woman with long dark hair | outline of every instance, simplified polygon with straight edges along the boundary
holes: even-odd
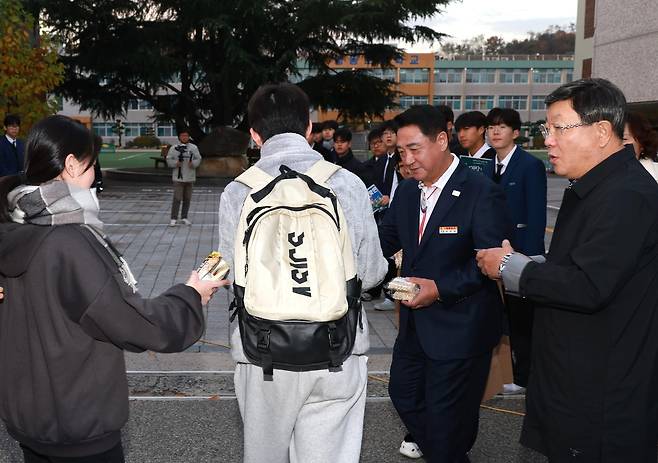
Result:
[[[636,156],[644,167],[654,178],[658,183],[658,134],[652,127],[650,123],[642,114],[633,112],[627,112],[623,140],[624,144],[633,146]]]
[[[136,282],[127,263],[104,234],[97,200],[91,187],[94,177],[95,154],[90,132],[81,124],[62,116],[51,116],[37,123],[27,138],[25,174],[0,178],[0,287],[4,287],[4,299],[0,307],[0,414],[10,435],[20,443],[26,462],[124,462],[120,431],[128,417],[128,391],[123,351],[139,352],[147,349],[160,352],[179,352],[190,346],[201,336],[204,327],[203,308],[217,288],[228,282],[201,281],[194,271],[186,284],[177,284],[153,299],[144,299],[137,293]]]

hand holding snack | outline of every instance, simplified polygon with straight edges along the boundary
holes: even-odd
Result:
[[[205,280],[220,280],[225,278],[229,270],[229,265],[222,258],[221,254],[217,251],[213,251],[206,257],[197,270],[200,279]]]
[[[202,305],[206,305],[210,300],[218,288],[222,286],[227,286],[230,282],[227,280],[203,280],[199,278],[199,273],[193,271],[185,284],[195,289],[201,297]]]
[[[401,277],[396,277],[386,284],[386,289],[390,294],[393,299],[404,301],[409,301],[413,299],[419,292],[420,288],[417,284],[411,282],[405,278]]]

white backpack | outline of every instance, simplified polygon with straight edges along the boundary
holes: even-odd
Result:
[[[324,183],[341,167],[325,161],[318,161],[304,175],[280,165],[281,175],[275,178],[254,166],[235,179],[252,189],[244,202],[236,234],[234,254],[235,298],[232,309],[239,319],[241,339],[246,356],[253,363],[262,366],[266,378],[271,377],[275,368],[296,371],[323,369],[337,369],[351,353],[360,316],[360,283],[357,279],[349,233],[344,215],[335,195]]]

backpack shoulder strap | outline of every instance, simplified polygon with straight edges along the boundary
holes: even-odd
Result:
[[[256,166],[251,166],[247,170],[237,177],[236,176],[235,181],[242,183],[252,189],[254,189],[260,186],[267,185],[274,178],[268,174],[264,171]]]
[[[336,164],[324,160],[320,160],[313,165],[309,169],[305,174],[313,179],[317,183],[321,184],[325,184],[328,179],[336,172],[342,168]]]

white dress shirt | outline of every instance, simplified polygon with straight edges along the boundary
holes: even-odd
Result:
[[[425,222],[423,225],[423,211],[419,208],[419,229],[422,223],[422,230],[423,234],[432,214],[434,208],[438,201],[443,189],[459,165],[459,159],[456,155],[451,153],[453,158],[452,162],[446,171],[430,186],[426,186],[419,182],[419,186],[422,185],[421,189],[425,194],[427,208],[425,214]]]
[[[518,145],[514,145],[512,149],[505,157],[502,161],[498,159],[498,155],[496,155],[495,159],[496,163],[495,170],[494,170],[496,173],[498,164],[502,164],[503,166],[501,171],[500,174],[503,175]]]
[[[477,158],[482,158],[482,157],[487,150],[490,149],[490,146],[485,142],[483,145],[472,157]]]

